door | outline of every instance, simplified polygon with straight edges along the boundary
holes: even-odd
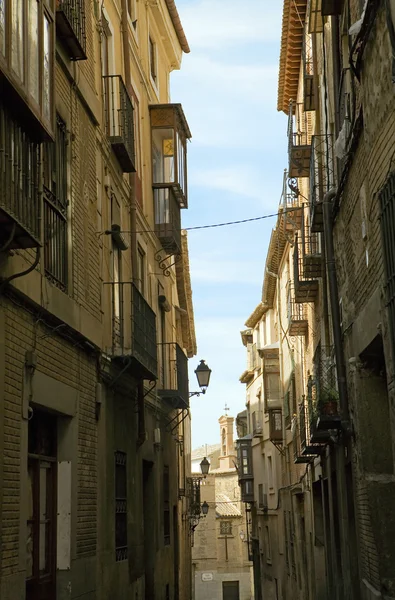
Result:
[[[223,600],[239,600],[239,581],[228,581],[222,583],[223,593]]]
[[[28,439],[28,492],[27,496],[28,510],[26,546],[26,565],[27,569],[26,590],[26,600],[56,600],[56,505],[57,501],[56,494],[57,485],[56,438],[57,422],[56,417],[35,409],[29,422]]]
[[[145,600],[155,600],[155,562],[156,550],[155,527],[155,522],[153,516],[156,512],[153,471],[153,463],[148,461],[143,460],[143,512],[144,534],[144,553],[145,575]]]

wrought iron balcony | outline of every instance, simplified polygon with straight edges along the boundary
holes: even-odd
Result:
[[[298,464],[307,463],[311,462],[312,458],[311,456],[304,455],[302,452],[301,435],[300,426],[297,418],[295,415],[292,425],[291,429],[293,434],[292,445],[293,445],[294,463]]]
[[[309,414],[308,409],[305,403],[305,399],[303,398],[301,403],[299,406],[299,421],[300,443],[300,448],[302,456],[307,456],[312,459],[316,456],[321,455],[323,451],[323,447],[321,443],[313,443],[311,439],[311,432]]]
[[[283,208],[284,222],[285,229],[289,231],[296,231],[300,229],[302,223],[303,207],[301,203],[296,181],[288,177],[288,172],[284,170],[282,198],[280,204]]]
[[[85,10],[85,0],[57,0],[56,13],[57,36],[62,41],[68,52],[71,60],[83,60],[87,59],[86,50]]]
[[[290,336],[306,336],[308,332],[308,326],[307,307],[302,303],[295,302],[295,291],[290,282],[288,282],[287,297],[288,330]]]
[[[159,383],[158,396],[165,400],[175,409],[185,409],[189,408],[188,362],[186,355],[177,343],[163,343],[158,344],[160,371],[160,379]]]
[[[311,232],[323,232],[323,208],[322,203],[325,193],[329,191],[334,185],[333,137],[330,134],[326,135],[313,136],[312,140],[310,170],[310,208]]]
[[[129,358],[131,367],[139,378],[155,380],[158,374],[156,331],[156,315],[135,285],[129,282],[111,282],[113,318],[112,323],[112,354],[114,358]]]
[[[309,276],[305,273],[303,261],[304,261],[304,249],[300,240],[296,234],[294,248],[294,298],[296,303],[314,302],[318,296],[319,288],[318,280]]]
[[[301,243],[302,241],[303,264],[303,276],[309,279],[316,279],[322,277],[323,266],[322,262],[320,234],[317,232],[311,232],[308,234],[302,231],[302,236]]]
[[[40,227],[41,207],[39,191],[39,179],[40,145],[32,141],[26,130],[20,126],[0,103],[0,246],[6,249],[40,247]]]
[[[181,222],[180,207],[171,187],[166,186],[154,185],[154,192],[155,218],[155,231],[167,255],[178,254],[181,252]]]
[[[299,103],[295,105],[291,101],[289,107],[288,132],[288,138],[289,174],[290,178],[296,178],[309,177],[310,171],[311,143],[311,135],[308,115],[303,109],[303,105]]]
[[[322,442],[328,437],[325,434],[331,429],[335,430],[341,428],[341,421],[339,411],[339,398],[337,385],[336,368],[334,360],[333,347],[322,347],[319,345],[314,356],[314,376],[308,380],[308,403],[310,419],[311,441],[314,437]]]
[[[106,132],[109,140],[123,172],[135,172],[134,114],[132,102],[122,78],[119,74],[118,75],[103,76],[104,92],[104,112]]]

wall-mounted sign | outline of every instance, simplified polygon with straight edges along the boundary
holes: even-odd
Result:
[[[202,581],[212,581],[213,579],[213,573],[202,573]]]

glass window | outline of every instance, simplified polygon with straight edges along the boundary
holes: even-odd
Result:
[[[164,129],[155,128],[152,133],[153,141],[153,184],[170,183],[175,183],[174,149],[174,130],[171,128],[162,128]]]
[[[5,52],[5,0],[0,0],[0,51],[4,56]]]
[[[155,84],[157,83],[157,76],[156,55],[156,46],[150,36],[149,39],[149,53],[150,69],[150,73],[151,77]]]
[[[50,121],[51,113],[51,36],[50,38],[51,31],[51,25],[47,15],[44,15],[43,28],[44,26],[43,37],[43,116]]]
[[[39,96],[39,46],[38,42],[39,38],[39,5],[37,0],[29,0],[29,18],[28,22],[29,36],[29,69],[28,73],[29,87],[29,92],[33,99],[39,104],[40,99]]]
[[[20,78],[23,82],[23,39],[24,18],[23,17],[23,0],[13,0],[12,5],[12,10],[11,53],[11,64],[14,71]]]

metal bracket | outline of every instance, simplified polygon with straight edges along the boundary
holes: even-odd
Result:
[[[285,450],[282,445],[281,445],[277,443],[272,440],[271,441],[271,442],[276,448],[280,453],[283,456],[285,456]]]
[[[175,423],[168,431],[171,433],[184,421],[189,414],[189,409],[185,409],[181,409],[182,418]],[[174,421],[180,417],[179,413],[174,417],[167,423],[166,428],[170,426]],[[186,411],[184,416],[183,416],[184,410]]]
[[[143,397],[145,398],[156,386],[156,384],[157,382],[153,380],[150,380],[149,383],[152,384],[150,388],[145,392]]]
[[[164,257],[162,257],[162,249],[155,253],[155,259],[157,262],[165,277],[169,277],[171,273],[170,269],[181,260],[183,254],[179,253],[174,255],[167,255]],[[170,264],[166,264],[166,261],[172,257],[170,256],[174,256],[174,261]]]

